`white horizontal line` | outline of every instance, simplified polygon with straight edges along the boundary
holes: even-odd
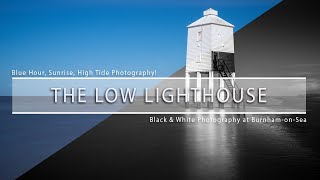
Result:
[[[44,114],[52,114],[50,115],[57,114],[76,114],[80,115],[89,114],[112,114],[147,114],[145,115],[152,114],[300,114],[302,115],[307,113],[305,112],[12,112],[12,114],[35,114],[39,115]]]
[[[12,80],[154,80],[158,79],[160,80],[165,79],[180,80],[187,79],[184,77],[12,77]],[[228,77],[215,77],[211,79],[249,79],[272,80],[306,80],[306,77],[234,77],[236,78]],[[195,77],[191,77],[188,79],[198,79]],[[207,77],[203,77],[200,79],[210,79]]]

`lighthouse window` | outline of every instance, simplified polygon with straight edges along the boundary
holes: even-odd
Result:
[[[196,62],[197,63],[201,63],[202,58],[201,54],[197,57]]]
[[[199,31],[197,34],[197,41],[201,41],[202,39],[202,31]]]

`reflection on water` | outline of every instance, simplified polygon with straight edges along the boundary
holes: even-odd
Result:
[[[242,177],[258,178],[262,173],[265,178],[272,175],[271,171],[279,171],[279,177],[284,176],[293,176],[300,171],[306,171],[307,174],[313,171],[314,167],[318,167],[320,161],[316,154],[309,148],[303,147],[302,143],[306,140],[298,137],[297,131],[293,127],[289,127],[283,123],[229,123],[207,123],[200,122],[196,123],[188,123],[184,124],[185,132],[185,151],[187,160],[187,176],[191,179],[200,179],[215,178],[232,179]],[[209,118],[207,117],[222,118],[235,117],[243,119],[244,115],[220,115],[185,115],[194,118],[202,117]],[[304,126],[299,124],[299,129]],[[260,115],[261,118],[268,115]],[[246,116],[251,119],[252,115]]]
[[[188,177],[196,178],[211,177],[224,177],[229,179],[238,175],[237,171],[239,166],[237,159],[238,150],[237,129],[236,124],[216,123],[204,123],[201,122],[192,124],[191,123],[185,124],[186,132],[185,137],[186,150],[188,161],[188,168],[187,172],[189,173]],[[204,117],[205,118],[224,118],[228,115],[216,115],[213,114],[209,115],[185,115],[196,119]]]

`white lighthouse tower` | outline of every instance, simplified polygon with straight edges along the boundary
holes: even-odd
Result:
[[[208,86],[210,91],[213,91],[214,85],[214,80],[209,78],[218,77],[235,77],[234,54],[234,43],[233,30],[234,26],[218,16],[218,11],[214,10],[211,8],[203,12],[203,17],[187,26],[188,30],[186,63],[186,90],[190,89],[190,84],[189,77],[192,75],[197,77],[197,88],[201,90],[201,77],[209,77]],[[232,80],[228,82],[222,79],[218,82],[220,87],[229,86],[229,82],[231,83],[230,88],[235,85],[233,80]],[[198,91],[196,95],[196,100],[198,108],[201,108],[201,91]]]

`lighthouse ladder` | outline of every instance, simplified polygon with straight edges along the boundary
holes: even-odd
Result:
[[[217,54],[218,53],[213,53],[213,68],[214,70],[219,72],[220,75],[224,81],[228,90],[229,90],[230,94],[233,95],[233,88],[235,92],[235,97],[238,101],[240,98],[240,94],[239,96],[240,90],[240,89],[234,80],[233,78],[232,80],[232,74],[229,69],[224,59],[218,59]],[[245,105],[244,100],[243,101],[243,105]],[[233,80],[233,84],[232,82]]]

